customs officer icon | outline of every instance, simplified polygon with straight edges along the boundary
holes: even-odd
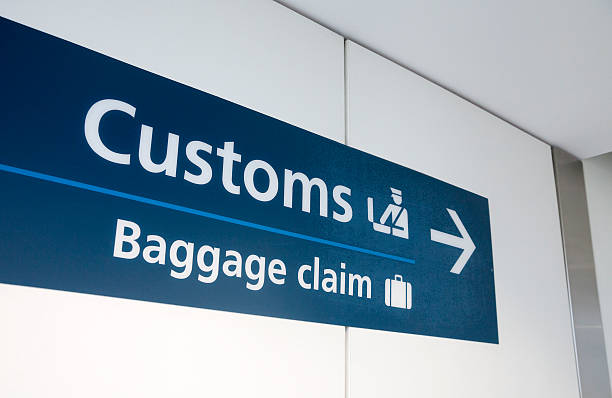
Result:
[[[402,193],[400,189],[390,188],[391,192],[392,203],[389,203],[385,210],[382,214],[378,221],[374,221],[374,205],[372,196],[367,198],[368,212],[368,219],[372,224],[374,230],[378,232],[406,239],[409,239],[408,220],[408,213],[406,209],[400,206],[402,203]]]

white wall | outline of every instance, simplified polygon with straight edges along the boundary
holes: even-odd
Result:
[[[0,284],[0,397],[158,397],[181,396],[341,397],[344,393],[344,328],[332,326],[195,309]],[[154,1],[144,2],[117,0],[86,2],[78,0],[40,1],[0,1],[0,15],[227,99],[336,140],[342,140],[344,135],[343,96],[343,39],[272,1]]]
[[[612,347],[612,153],[599,156],[583,161],[584,175],[594,257],[603,329],[606,347]],[[612,365],[612,350],[607,348],[607,363]],[[609,365],[610,378],[612,381],[612,369]]]
[[[442,89],[350,42],[347,49],[348,95],[348,144],[487,197],[490,202],[500,344],[495,345],[349,328],[347,347],[348,396],[352,398],[379,396],[450,397],[578,397],[577,384],[550,148]],[[0,285],[0,396],[189,396],[344,397],[345,330],[338,327],[6,285]],[[339,141],[344,139],[343,39],[271,1],[216,1],[132,2],[113,0],[89,4],[75,0],[46,1],[0,2],[1,15]]]
[[[449,397],[513,397],[578,397],[578,390],[559,221],[550,148],[496,118],[423,79],[353,43],[347,46],[348,94],[348,144],[487,197],[490,207],[500,345],[381,332],[351,328],[349,334],[349,354],[350,396],[354,398],[380,396]]]
[[[343,138],[343,58],[341,37],[274,2],[265,0],[177,0],[170,2],[158,0],[143,2],[132,0],[108,0],[96,2],[73,0],[24,0],[0,2],[0,15],[190,86],[197,88],[313,132],[338,140]]]
[[[582,162],[574,156],[558,148],[553,148],[553,156],[566,262],[574,327],[575,342],[582,398],[612,398],[601,314],[598,293],[586,195],[583,167]]]

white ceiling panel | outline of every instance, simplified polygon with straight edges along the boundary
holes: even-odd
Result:
[[[476,1],[468,0],[459,2],[445,1],[282,0],[280,2],[310,18],[453,91],[543,140],[584,158],[612,151],[612,2],[605,0]]]

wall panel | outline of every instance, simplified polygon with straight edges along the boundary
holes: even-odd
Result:
[[[609,377],[612,378],[612,369],[610,365],[612,361],[612,251],[610,243],[612,232],[612,213],[611,209],[612,189],[612,153],[609,153],[583,160],[585,186],[592,240],[595,270],[594,271],[597,277],[597,290],[599,294],[599,305],[601,309],[601,319],[603,326],[603,332],[607,353],[602,353],[600,348],[596,353],[597,357],[606,355],[608,366]]]
[[[489,198],[500,344],[488,344],[358,329],[349,329],[349,381],[351,398],[379,396],[458,397],[578,397],[578,391],[566,281],[550,147],[544,144],[439,87],[353,43],[347,43],[348,108],[348,144]]]
[[[315,324],[23,287],[0,285],[0,357],[0,396],[106,397],[111,396],[194,396],[341,397],[344,390],[344,328]],[[273,2],[265,1],[120,1],[88,2],[64,0],[52,2],[33,1],[1,2],[0,15],[177,81],[211,93],[340,142],[344,136],[343,95],[343,38]]]

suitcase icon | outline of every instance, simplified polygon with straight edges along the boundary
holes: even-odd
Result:
[[[404,282],[401,275],[395,275],[393,279],[386,278],[385,283],[385,302],[386,306],[407,309],[412,309],[412,285],[408,282]]]

